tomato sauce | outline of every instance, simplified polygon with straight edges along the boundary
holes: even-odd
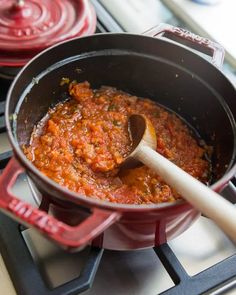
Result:
[[[116,203],[133,204],[148,204],[174,201],[180,198],[179,194],[163,181],[159,176],[146,166],[128,170],[119,173],[119,166],[131,150],[131,142],[128,130],[128,117],[132,114],[143,114],[150,119],[156,131],[157,137],[157,151],[196,178],[205,183],[209,180],[210,164],[205,156],[207,148],[199,145],[191,131],[177,115],[168,111],[151,100],[137,97],[111,87],[104,86],[96,90],[91,89],[88,82],[79,83],[71,82],[68,89],[71,98],[66,101],[60,103],[50,110],[38,125],[32,135],[30,145],[23,147],[24,152],[29,160],[44,174],[59,184],[86,197],[104,200]]]

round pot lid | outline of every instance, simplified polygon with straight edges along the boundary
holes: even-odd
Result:
[[[0,8],[0,66],[22,66],[37,53],[50,46],[64,40],[80,36],[88,35],[94,33],[96,26],[96,17],[94,9],[87,0],[44,0],[2,0]]]

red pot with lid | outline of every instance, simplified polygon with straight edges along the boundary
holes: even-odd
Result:
[[[114,34],[96,34],[63,42],[47,49],[29,62],[22,70],[12,84],[8,94],[6,106],[6,124],[10,141],[15,155],[0,177],[0,210],[23,223],[36,229],[50,239],[65,247],[75,250],[89,243],[108,249],[119,250],[140,249],[162,244],[174,238],[190,227],[200,214],[197,210],[184,200],[180,200],[170,203],[139,205],[112,203],[87,197],[69,190],[45,176],[27,159],[21,147],[28,144],[34,127],[46,113],[51,106],[68,97],[67,87],[59,86],[62,77],[67,77],[71,80],[89,81],[94,89],[104,85],[113,86],[141,97],[147,97],[177,113],[195,128],[208,145],[213,146],[211,188],[218,191],[227,186],[231,188],[230,181],[236,173],[236,89],[221,71],[225,51],[220,45],[184,30],[167,25],[161,25],[141,35],[124,33]],[[53,205],[53,216],[44,211],[47,206],[36,208],[16,197],[11,189],[19,174],[25,171],[45,201]],[[208,54],[208,61],[198,54],[203,52]],[[235,197],[235,190],[231,192]]]
[[[35,55],[46,48],[61,41],[77,37],[93,34],[96,28],[96,15],[93,7],[88,0],[56,0],[52,1],[48,0],[2,0],[0,8],[0,72],[2,72],[2,76],[9,77],[14,77],[21,67],[24,65]]]

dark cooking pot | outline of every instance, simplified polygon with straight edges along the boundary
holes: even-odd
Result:
[[[9,138],[16,158],[11,160],[0,179],[0,209],[29,226],[33,226],[64,247],[77,248],[93,241],[95,245],[110,249],[137,249],[158,245],[177,236],[189,227],[200,214],[191,205],[184,201],[151,205],[129,205],[115,204],[84,197],[66,189],[43,175],[25,158],[20,146],[28,143],[34,126],[45,114],[49,107],[66,97],[66,86],[59,86],[62,76],[81,81],[88,80],[94,88],[104,85],[110,85],[142,97],[148,97],[180,114],[187,122],[191,124],[206,142],[214,147],[213,160],[213,189],[218,191],[226,185],[236,172],[235,157],[235,144],[236,92],[233,86],[219,69],[223,62],[224,52],[220,46],[208,40],[169,25],[162,25],[149,31],[144,35],[120,34],[100,34],[68,41],[55,46],[38,55],[21,71],[13,83],[7,98],[6,111],[6,120]],[[10,190],[18,174],[25,170],[43,196],[56,207],[56,218],[16,198]],[[181,45],[176,44],[176,41],[189,45],[208,54],[209,61]],[[83,216],[83,221],[75,226],[75,216]],[[58,220],[58,216],[64,216],[69,224]]]

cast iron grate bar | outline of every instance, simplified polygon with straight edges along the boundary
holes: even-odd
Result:
[[[1,84],[0,91],[0,101],[4,101],[6,97],[7,92],[11,83],[11,81],[9,80],[4,79],[0,78],[0,86]]]
[[[6,128],[5,123],[5,118],[4,114],[5,106],[5,101],[1,101],[3,102],[0,102],[0,133],[5,131],[5,126]]]
[[[4,114],[5,106],[5,101],[1,101],[0,104],[0,115]]]
[[[2,113],[2,115],[0,115],[0,133],[5,131],[6,130],[5,121],[5,117]]]
[[[0,170],[5,168],[6,165],[12,156],[13,155],[12,151],[7,151],[3,153],[0,153]]]
[[[175,284],[178,285],[181,281],[185,281],[189,277],[188,275],[171,249],[168,245],[169,244],[162,244],[164,245],[158,247],[154,247],[154,250],[158,256],[165,268]]]
[[[19,224],[0,212],[0,251],[18,295],[32,295],[32,291],[34,295],[56,295],[60,294],[67,295],[75,295],[85,291],[91,287],[103,253],[103,249],[91,248],[87,261],[79,277],[58,287],[51,289],[46,285],[37,266],[36,265],[26,245],[20,230]]]
[[[124,32],[124,30],[121,25],[116,22],[115,20],[102,4],[97,0],[90,0],[90,1],[93,5],[96,11],[97,18],[99,21],[99,25],[103,27],[103,29],[101,29],[101,32]]]
[[[167,243],[158,247],[155,247],[154,250],[158,256],[166,270],[172,279],[175,284],[175,286],[161,293],[161,295],[174,295],[178,294],[185,295],[197,295],[202,294],[209,291],[217,286],[224,284],[236,277],[236,254],[233,255],[220,262],[205,270],[193,276],[189,276]],[[223,289],[226,291],[227,287]]]
[[[96,33],[104,33],[108,31],[106,29],[103,25],[103,24],[98,21],[97,22]]]

